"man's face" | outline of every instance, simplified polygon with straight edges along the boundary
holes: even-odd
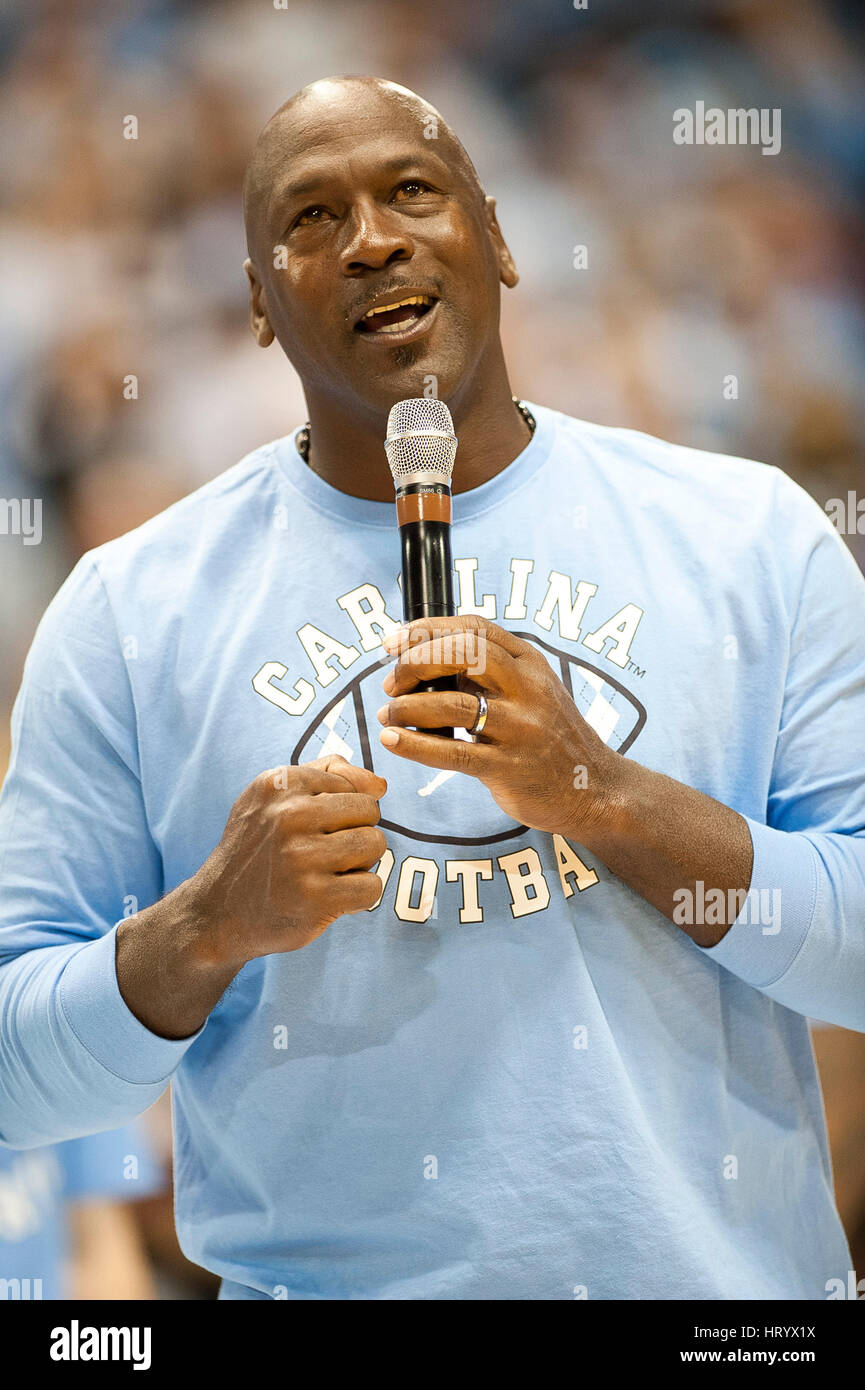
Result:
[[[254,232],[252,284],[253,322],[260,343],[275,335],[308,390],[381,412],[399,399],[431,392],[447,399],[472,377],[486,350],[498,342],[499,282],[516,283],[516,274],[495,222],[494,205],[484,197],[448,141],[424,138],[423,109],[411,111],[376,94],[355,91],[349,99],[303,101],[274,136],[275,152]]]

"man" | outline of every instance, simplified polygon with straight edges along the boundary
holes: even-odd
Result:
[[[42,620],[15,713],[15,755],[0,810],[4,850],[0,1135],[20,1148],[126,1120],[174,1081],[178,1228],[185,1253],[223,1278],[221,1297],[315,1299],[824,1298],[848,1274],[849,1254],[834,1205],[820,1096],[805,1014],[865,1030],[865,659],[865,588],[851,558],[817,507],[778,471],[576,421],[512,399],[498,335],[499,288],[518,279],[493,210],[461,145],[425,101],[385,81],[351,78],[316,82],[279,110],[259,138],[245,187],[253,332],[263,347],[278,339],[304,383],[310,426],[267,446],[153,521],[83,559]],[[427,390],[449,403],[458,437],[453,548],[461,614],[400,639],[394,495],[382,448],[389,407]],[[416,685],[456,672],[461,689],[422,695]],[[449,725],[475,732],[472,740],[415,732]],[[382,647],[398,658],[381,691]],[[470,629],[478,648],[438,640]]]

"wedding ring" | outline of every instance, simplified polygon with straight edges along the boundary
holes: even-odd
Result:
[[[478,701],[478,712],[475,720],[472,726],[467,731],[470,735],[475,736],[480,734],[483,730],[487,719],[488,711],[488,703],[484,695],[477,693],[476,697]]]

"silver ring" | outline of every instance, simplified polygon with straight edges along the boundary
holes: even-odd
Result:
[[[480,734],[483,730],[487,719],[488,711],[488,703],[484,694],[476,693],[476,697],[478,701],[478,712],[475,721],[467,731],[470,735],[475,736]]]

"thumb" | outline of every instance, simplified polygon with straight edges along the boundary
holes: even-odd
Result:
[[[342,777],[356,791],[371,795],[377,800],[387,791],[387,781],[363,767],[350,764],[340,755],[333,754],[316,760],[310,765],[319,767],[323,770]]]

